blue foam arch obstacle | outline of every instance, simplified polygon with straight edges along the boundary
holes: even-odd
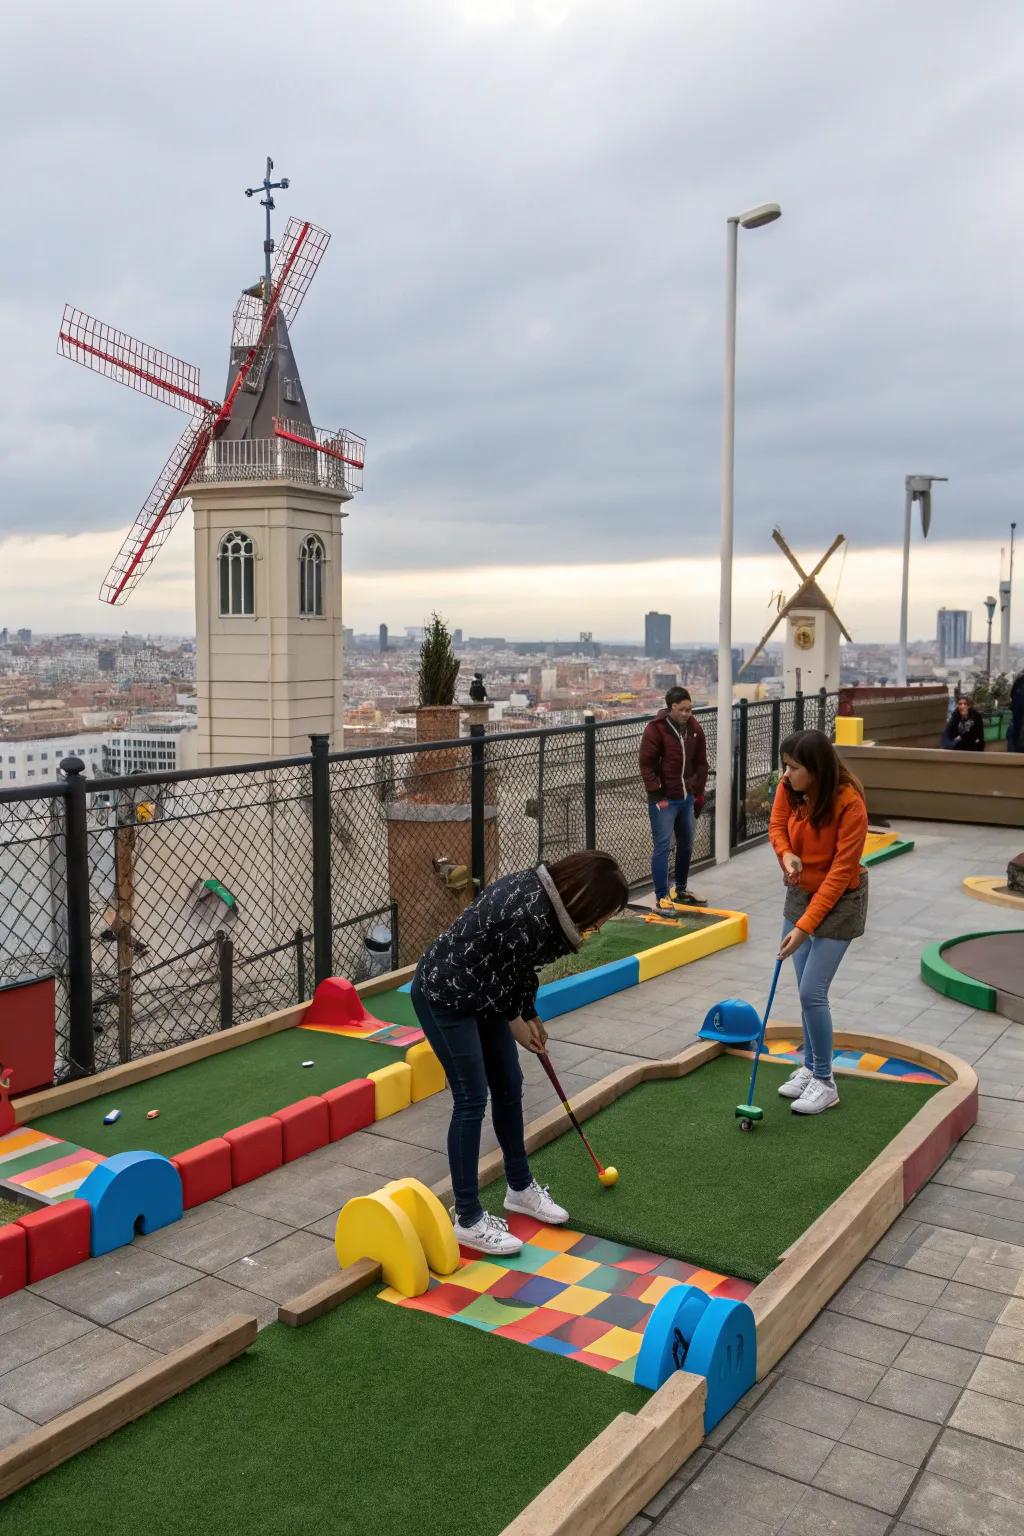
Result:
[[[730,998],[718,1002],[709,1009],[698,1033],[698,1038],[717,1041],[725,1045],[742,1046],[752,1046],[761,1034],[761,1019],[750,1002]]]
[[[646,1326],[634,1373],[635,1384],[656,1391],[677,1368],[706,1377],[704,1429],[707,1434],[754,1384],[756,1376],[756,1331],[753,1313],[745,1302],[709,1296],[696,1287],[681,1283],[666,1293],[655,1308]]]
[[[147,1234],[180,1219],[183,1213],[183,1199],[180,1175],[174,1165],[165,1157],[149,1151],[130,1151],[116,1154],[96,1166],[79,1188],[77,1195],[92,1207],[91,1234],[91,1254],[96,1257],[131,1243],[136,1233]]]

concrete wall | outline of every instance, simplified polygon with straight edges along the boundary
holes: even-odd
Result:
[[[903,816],[918,819],[1024,828],[1024,773],[1020,756],[1003,753],[969,753],[899,746],[840,746],[840,756],[865,786],[869,813],[884,816]]]
[[[858,699],[854,705],[854,713],[864,719],[864,741],[869,742],[933,748],[937,746],[949,714],[949,706],[944,695],[928,695],[918,698],[906,698],[891,700]]]

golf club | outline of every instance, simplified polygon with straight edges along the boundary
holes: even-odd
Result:
[[[537,1054],[546,1073],[574,1127],[578,1133],[597,1169],[600,1182],[607,1188],[618,1181],[618,1171],[614,1168],[604,1168],[596,1156],[576,1116],[569,1103],[548,1055],[546,1051],[539,1051]]]
[[[739,1122],[740,1130],[752,1131],[754,1123],[763,1120],[763,1110],[754,1104],[754,1094],[760,1057],[763,1048],[767,1024],[781,971],[783,961],[780,957],[775,964],[769,993],[756,1043],[754,1060],[750,1082],[747,1103],[736,1106],[735,1115]]]

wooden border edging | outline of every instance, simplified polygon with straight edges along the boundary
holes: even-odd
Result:
[[[258,1319],[238,1313],[163,1358],[45,1424],[0,1453],[0,1500],[181,1392],[242,1354],[255,1341]]]
[[[330,1276],[279,1307],[278,1321],[286,1326],[301,1327],[334,1310],[341,1302],[366,1289],[381,1278],[381,1264],[368,1259],[362,1259],[344,1268],[336,1275]]]

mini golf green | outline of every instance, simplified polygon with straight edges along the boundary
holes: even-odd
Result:
[[[29,1207],[0,1198],[0,1226],[11,1222],[28,1213]]]
[[[578,1136],[571,1130],[530,1158],[533,1173],[569,1211],[574,1229],[755,1282],[768,1276],[781,1255],[846,1188],[941,1086],[838,1077],[841,1105],[818,1117],[796,1117],[776,1089],[793,1068],[762,1060],[754,1099],[765,1111],[763,1122],[747,1134],[739,1130],[733,1110],[747,1099],[751,1062],[723,1055],[680,1079],[644,1083],[586,1121],[584,1128],[598,1158],[619,1170],[619,1183],[605,1190]],[[505,1187],[503,1179],[489,1187],[484,1204],[500,1213]]]
[[[163,1536],[207,1536],[214,1531],[244,1531],[247,1536],[285,1536],[320,1531],[336,1536],[494,1536],[620,1412],[636,1412],[649,1398],[645,1391],[599,1371],[429,1315],[382,1304],[371,1290],[346,1302],[333,1314],[296,1331],[276,1324],[263,1331],[245,1356],[18,1493],[3,1508],[10,1530],[78,1536],[160,1531]]]
[[[404,1051],[359,1039],[323,1032],[292,1028],[247,1043],[32,1121],[32,1128],[105,1155],[127,1150],[150,1150],[169,1156],[314,1094],[404,1059]],[[113,1109],[120,1109],[120,1119],[111,1126],[103,1125],[104,1116]],[[147,1120],[148,1110],[160,1109],[159,1119]],[[303,1060],[313,1060],[313,1067],[302,1068]]]
[[[597,933],[586,940],[579,951],[554,961],[539,972],[541,984],[574,974],[578,974],[637,954],[723,921],[719,916],[687,916],[665,922],[649,923],[642,918],[618,918],[609,922]]]

